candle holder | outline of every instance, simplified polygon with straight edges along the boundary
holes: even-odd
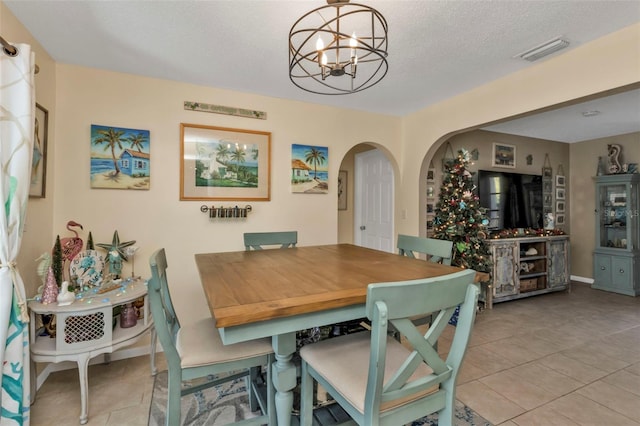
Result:
[[[136,278],[135,273],[135,268],[134,270],[135,265],[134,262],[135,254],[139,248],[140,247],[134,246],[130,246],[125,248],[125,253],[127,257],[131,259],[132,269],[131,274],[131,278]]]

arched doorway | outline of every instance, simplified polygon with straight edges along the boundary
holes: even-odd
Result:
[[[355,146],[346,153],[340,165],[340,177],[347,182],[342,182],[343,190],[346,194],[346,199],[338,203],[338,243],[349,243],[391,252],[395,250],[394,240],[395,236],[394,218],[395,204],[395,186],[397,167],[383,148],[371,143],[362,143]]]

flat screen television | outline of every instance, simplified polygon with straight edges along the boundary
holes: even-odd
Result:
[[[536,175],[506,172],[479,170],[477,175],[478,185],[478,193],[480,205],[485,208],[489,221],[488,230],[497,231],[502,229],[525,228],[543,228],[543,206],[542,175]]]

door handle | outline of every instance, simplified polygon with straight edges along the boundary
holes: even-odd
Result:
[[[367,226],[361,225],[359,229],[363,231],[367,228],[365,227]]]

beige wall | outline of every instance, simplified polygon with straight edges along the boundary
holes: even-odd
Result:
[[[406,210],[408,214],[406,220],[396,220],[396,232],[416,235],[424,231],[423,195],[426,171],[425,160],[432,158],[442,142],[454,135],[523,114],[624,87],[636,87],[640,79],[640,24],[636,24],[581,46],[565,54],[543,61],[524,70],[439,103],[403,118],[403,140],[401,158],[401,183],[403,190],[396,199],[396,212]],[[570,222],[576,217],[575,180],[572,174],[569,183],[571,187],[569,202],[572,207]],[[576,173],[576,167],[584,163],[573,158],[574,150],[570,150],[572,173]],[[584,256],[572,255],[572,263],[585,262]],[[574,236],[579,232],[571,222],[571,229]],[[572,236],[571,250],[580,253],[575,246]],[[591,276],[590,268],[579,274]],[[578,273],[573,265],[572,273]],[[589,252],[594,247],[591,242]]]
[[[476,147],[479,152],[478,160],[469,162],[469,170],[473,172],[480,170],[492,170],[541,175],[546,153],[547,154],[555,177],[561,165],[568,182],[570,171],[570,165],[569,144],[546,140],[492,132],[480,130],[476,130],[456,135],[448,139],[455,155],[459,149],[464,148],[470,152]],[[512,145],[516,147],[516,169],[492,167],[492,151],[494,142]],[[441,165],[446,148],[446,142],[443,142],[433,156],[433,162],[436,169],[436,197],[439,192],[439,185],[442,175]],[[566,220],[570,220],[568,214],[570,210],[569,200],[567,200],[565,209],[567,213]],[[526,159],[528,155],[532,155],[532,164],[527,166]],[[564,227],[565,232],[570,233],[570,223]],[[427,168],[430,160],[426,160],[423,168]],[[567,182],[566,193],[570,192],[570,187]],[[424,226],[420,235],[424,235],[425,231]],[[426,194],[426,190],[420,190],[421,194]],[[420,183],[426,187],[426,180]],[[420,213],[424,215],[424,210]]]
[[[148,275],[147,261],[152,251],[160,247],[166,247],[176,296],[176,304],[182,308],[206,310],[193,257],[195,253],[243,250],[242,232],[277,230],[298,230],[300,245],[337,243],[337,200],[335,187],[341,162],[349,148],[363,141],[376,143],[392,152],[398,152],[400,143],[400,118],[344,110],[180,83],[67,65],[57,65],[58,117],[56,139],[58,144],[55,205],[53,213],[54,232],[66,234],[64,227],[67,221],[73,219],[85,226],[84,237],[91,231],[95,242],[110,242],[115,229],[123,241],[136,240],[140,250],[136,257],[136,271]],[[264,131],[271,131],[271,202],[248,202],[253,208],[246,220],[210,219],[200,211],[200,205],[235,205],[236,202],[179,201],[180,141],[180,122]],[[90,189],[90,124],[151,130],[151,189],[147,191]],[[329,146],[330,194],[292,194],[290,188],[291,146],[295,144]],[[268,119],[262,120],[183,110],[184,100],[198,101],[265,111]]]
[[[26,235],[20,262],[28,283],[27,292],[33,296],[36,286],[33,260],[44,250],[49,250],[57,234],[66,235],[65,223],[72,219],[84,224],[83,239],[92,230],[95,242],[110,242],[115,229],[123,241],[135,239],[141,248],[136,257],[136,272],[148,275],[147,260],[153,249],[167,247],[177,310],[194,316],[208,315],[193,260],[195,252],[242,250],[242,232],[276,229],[298,229],[300,245],[331,243],[338,241],[338,218],[335,188],[337,173],[343,158],[353,146],[365,142],[381,146],[397,167],[395,227],[398,232],[417,234],[425,222],[420,220],[420,177],[423,160],[434,152],[443,138],[501,119],[611,89],[639,82],[640,23],[524,70],[402,118],[351,111],[230,91],[61,64],[54,65],[41,55],[37,98],[50,112],[49,151],[47,199],[30,201]],[[272,132],[271,202],[252,202],[253,209],[247,220],[238,222],[209,220],[199,209],[203,202],[179,202],[179,126],[181,122],[268,131]],[[89,188],[89,130],[91,124],[97,124],[151,130],[151,189],[147,191],[93,189]],[[328,146],[331,194],[327,195],[291,194],[289,187],[290,150],[293,143]],[[268,119],[263,121],[183,110],[184,100],[197,101],[267,111]],[[3,38],[34,43],[20,23],[1,5]],[[400,213],[403,209],[408,213],[405,220]]]
[[[572,189],[569,193],[570,202],[572,206],[570,219],[572,228],[571,241],[571,274],[581,277],[593,278],[593,260],[592,253],[595,247],[595,229],[596,223],[595,206],[595,182],[593,178],[596,176],[598,157],[602,156],[607,157],[607,144],[619,144],[622,148],[622,160],[626,163],[640,163],[640,133],[633,133],[624,135],[581,142],[569,145],[572,164],[570,183]]]
[[[403,139],[400,168],[402,174],[400,179],[403,190],[396,205],[396,219],[400,217],[397,212],[403,210],[408,212],[406,220],[396,220],[396,230],[401,233],[416,234],[421,229],[420,200],[421,170],[425,159],[430,158],[439,146],[436,142],[444,140],[454,134],[478,128],[483,125],[613,89],[639,83],[640,77],[640,24],[635,24],[556,57],[541,61],[526,69],[444,101],[403,118]]]

